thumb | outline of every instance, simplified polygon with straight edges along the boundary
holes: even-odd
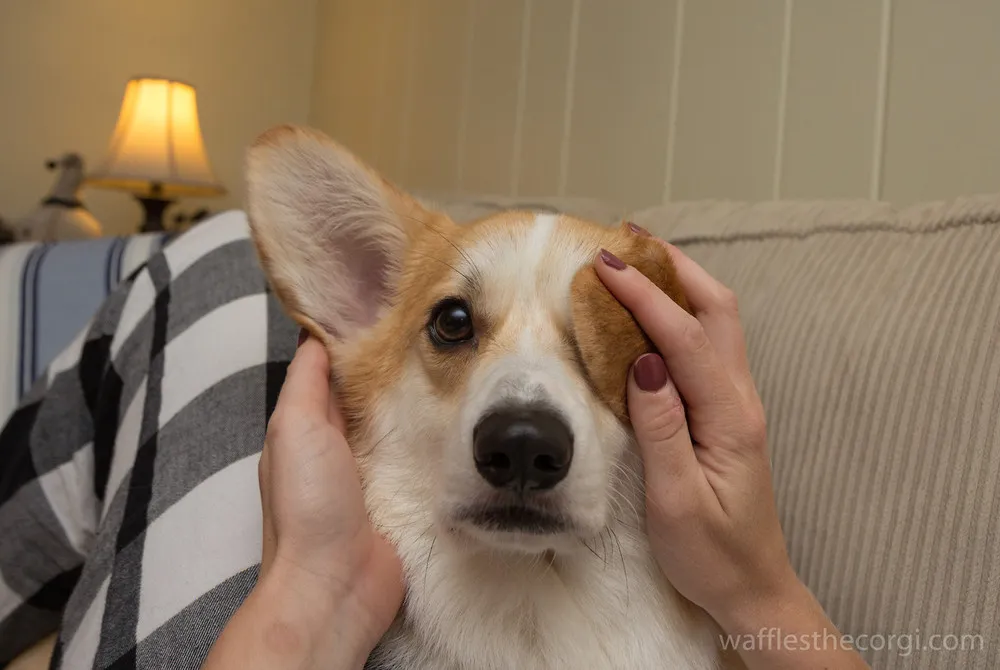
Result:
[[[700,471],[688,428],[684,405],[660,355],[655,353],[649,353],[637,358],[628,380],[627,397],[630,418],[643,461],[647,485],[655,488],[668,487],[675,490],[680,484],[689,484]]]

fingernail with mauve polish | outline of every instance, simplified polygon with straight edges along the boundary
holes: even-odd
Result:
[[[608,250],[602,249],[599,255],[602,262],[613,269],[618,270],[623,270],[626,268],[626,264]]]
[[[309,335],[309,331],[305,328],[301,328],[299,332],[298,339],[298,346],[300,346],[308,339]]]
[[[651,235],[647,230],[631,222],[627,222],[627,226],[632,233],[644,237],[650,237]]]
[[[667,370],[664,361],[658,354],[648,353],[639,357],[634,364],[633,373],[636,383],[640,390],[647,392],[656,392],[662,389],[667,383]]]

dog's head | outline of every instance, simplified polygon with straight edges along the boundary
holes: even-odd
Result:
[[[599,535],[626,502],[623,492],[640,489],[625,405],[626,379],[633,359],[652,348],[635,323],[597,278],[591,262],[602,247],[634,265],[683,305],[669,255],[660,243],[622,227],[609,228],[559,215],[509,211],[460,226],[401,192],[328,138],[303,128],[281,127],[263,134],[248,153],[249,210],[253,237],[269,280],[291,316],[325,343],[373,515],[385,532],[405,546],[407,529],[460,538],[470,548],[532,552],[581,550],[580,540]]]

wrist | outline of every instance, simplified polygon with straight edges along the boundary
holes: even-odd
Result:
[[[811,667],[835,668],[868,668],[848,637],[842,636],[811,592],[794,574],[778,588],[745,600],[713,617],[731,641],[738,640],[736,648],[748,669],[764,668],[775,669]]]
[[[370,614],[360,606],[348,581],[315,574],[276,559],[258,582],[251,597],[256,599],[269,623],[267,630],[271,634],[270,640],[278,646],[288,646],[289,655],[298,655],[315,661],[324,668],[361,668],[383,632],[373,630]]]
[[[821,611],[816,600],[790,567],[766,586],[761,584],[731,599],[709,613],[728,635],[744,635],[758,632],[761,628],[770,627],[781,628],[789,622],[803,622],[804,618],[811,618],[816,611]]]

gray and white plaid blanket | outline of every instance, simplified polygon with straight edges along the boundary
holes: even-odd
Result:
[[[47,633],[59,629],[54,668],[197,668],[226,622],[255,583],[260,553],[260,508],[256,468],[266,425],[296,346],[297,329],[268,290],[254,254],[243,212],[229,212],[202,224],[171,243],[123,283],[71,345],[57,357],[0,433],[0,666]]]

